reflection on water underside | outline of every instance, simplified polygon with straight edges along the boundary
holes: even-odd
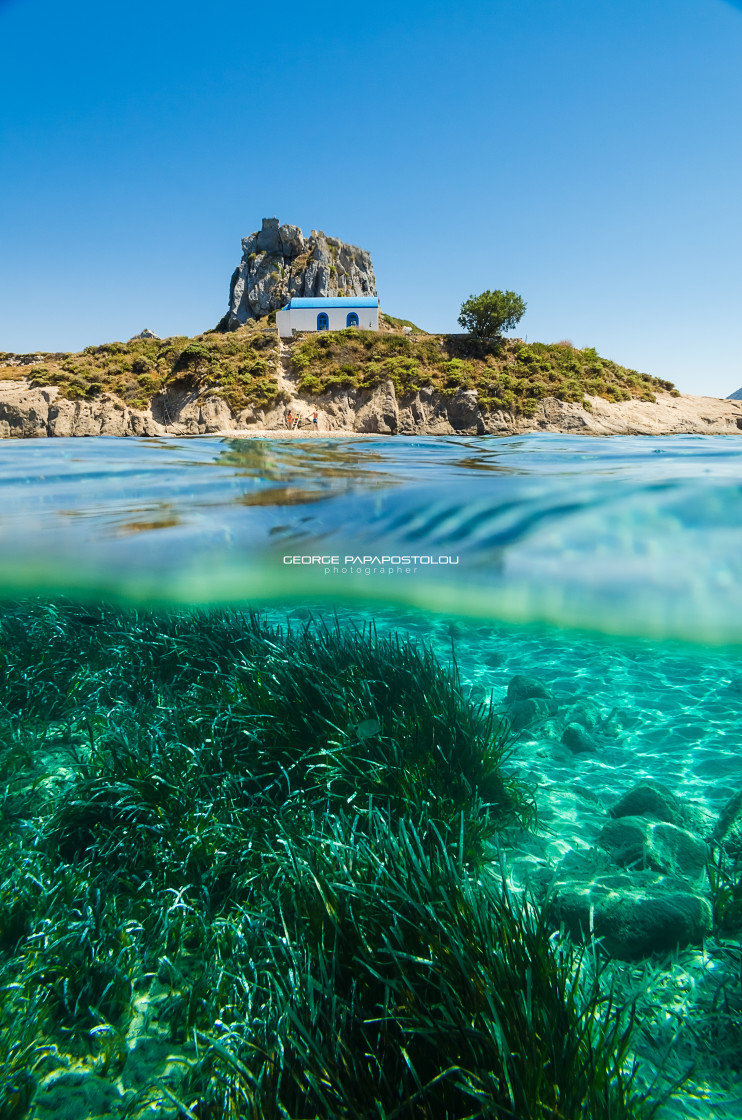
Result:
[[[272,441],[246,439],[38,441],[0,444],[3,515],[0,525],[0,574],[7,589],[114,595],[128,601],[209,603],[291,596],[402,603],[497,618],[709,642],[738,642],[742,636],[742,555],[736,540],[742,517],[741,463],[738,437],[593,438],[534,436],[506,440],[458,438]],[[285,565],[285,555],[321,554],[372,558],[360,571],[332,572]],[[459,557],[455,572],[418,563],[410,573],[382,571],[372,557],[411,555]]]

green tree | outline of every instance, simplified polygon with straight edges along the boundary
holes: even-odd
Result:
[[[526,309],[526,304],[522,297],[513,291],[492,291],[488,290],[478,295],[473,295],[462,304],[458,322],[467,331],[476,337],[496,339],[500,338],[503,331],[513,329],[522,317]]]

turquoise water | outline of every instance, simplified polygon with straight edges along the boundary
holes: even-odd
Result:
[[[519,722],[509,689],[515,677],[535,678],[547,705],[521,717],[508,756],[509,771],[533,793],[539,820],[536,829],[513,826],[501,833],[491,855],[517,892],[590,889],[653,899],[674,891],[710,910],[715,896],[704,861],[724,857],[724,875],[736,883],[735,849],[719,847],[718,816],[742,788],[742,547],[742,442],[738,437],[586,438],[536,434],[507,440],[455,438],[276,441],[221,439],[165,440],[71,440],[0,442],[0,577],[5,598],[60,596],[168,612],[249,604],[278,626],[338,621],[342,629],[374,625],[380,635],[400,633],[431,646],[443,666],[457,666],[465,699]],[[647,1084],[659,1069],[662,1083],[690,1074],[661,1117],[737,1117],[742,1115],[742,1053],[739,925],[713,924],[675,946],[658,944],[610,954],[614,983],[626,999],[638,999],[640,1026],[633,1047]],[[624,859],[604,840],[617,802],[643,781],[662,784],[680,815],[672,818],[702,862],[688,862]],[[657,818],[648,810],[630,816],[656,832]]]
[[[200,603],[292,596],[384,600],[518,622],[546,621],[565,627],[711,643],[737,643],[742,637],[742,559],[737,528],[742,522],[742,459],[738,437],[624,437],[609,439],[536,435],[504,440],[456,438],[276,441],[215,439],[181,440],[63,440],[0,444],[0,576],[7,589],[42,588],[111,595],[123,600]],[[286,556],[338,556],[340,564],[287,565]],[[422,557],[414,565],[381,563],[384,558]]]

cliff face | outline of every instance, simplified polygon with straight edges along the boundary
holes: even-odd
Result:
[[[218,330],[234,330],[251,319],[259,319],[280,308],[292,297],[364,296],[376,294],[376,284],[370,255],[366,251],[325,235],[322,231],[313,230],[307,239],[298,226],[280,225],[277,218],[264,218],[261,229],[242,240],[242,259],[231,279],[228,311],[218,325]]]
[[[428,387],[413,395],[398,399],[391,380],[373,391],[341,391],[314,399],[291,392],[290,383],[284,383],[284,403],[265,409],[249,407],[235,414],[223,399],[172,387],[156,396],[147,410],[132,409],[107,393],[94,401],[72,401],[61,398],[57,387],[35,388],[25,380],[0,382],[0,438],[80,436],[176,436],[206,434],[241,435],[286,434],[285,415],[289,408],[299,420],[302,435],[314,432],[311,417],[316,406],[319,414],[319,433],[407,435],[510,435],[542,431],[590,435],[647,434],[740,434],[742,430],[742,402],[658,393],[656,402],[637,401],[610,403],[598,397],[590,398],[590,411],[578,404],[545,397],[534,417],[517,417],[505,412],[481,411],[474,390],[462,390],[445,398]]]

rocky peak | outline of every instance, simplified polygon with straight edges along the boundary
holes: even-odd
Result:
[[[376,294],[376,284],[370,254],[364,250],[326,235],[320,230],[313,230],[306,239],[297,225],[280,225],[277,218],[263,218],[261,229],[242,239],[242,260],[232,276],[228,310],[217,328],[223,330],[234,330],[249,320],[257,320],[282,307],[292,297],[364,296]]]

